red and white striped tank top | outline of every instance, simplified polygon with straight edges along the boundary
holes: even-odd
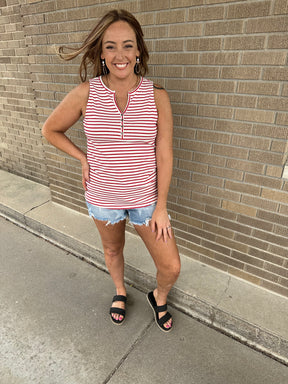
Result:
[[[90,168],[90,179],[87,185],[87,190],[85,195],[86,201],[94,205],[107,208],[118,209],[138,208],[150,205],[157,201],[156,165],[155,144],[158,115],[154,97],[153,82],[142,77],[137,88],[128,94],[128,99],[125,111],[121,112],[116,104],[115,92],[107,88],[99,76],[90,80],[90,88],[85,117],[83,121],[85,133],[87,138],[87,157]]]

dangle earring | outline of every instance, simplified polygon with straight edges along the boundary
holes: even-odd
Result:
[[[136,63],[134,69],[135,74],[138,75],[140,74],[140,61],[139,57],[136,57]]]
[[[102,67],[102,71],[103,75],[107,75],[108,73],[107,67],[105,61],[105,59],[102,59],[101,62]]]

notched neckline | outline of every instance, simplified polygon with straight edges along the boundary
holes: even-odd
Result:
[[[128,91],[128,95],[130,95],[134,93],[138,90],[141,85],[143,81],[143,77],[141,75],[140,80],[135,89],[131,91]],[[102,78],[102,76],[99,76],[100,81],[103,87],[110,92],[114,94],[117,92],[114,90],[112,90],[106,86]]]

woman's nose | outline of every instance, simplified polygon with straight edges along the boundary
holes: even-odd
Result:
[[[116,52],[116,57],[117,59],[121,59],[125,56],[124,55],[123,49],[117,49]]]

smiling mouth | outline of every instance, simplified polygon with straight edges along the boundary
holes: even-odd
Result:
[[[122,69],[123,69],[127,67],[128,65],[128,63],[122,63],[124,64],[117,63],[119,64],[113,64],[117,67],[115,68]]]

